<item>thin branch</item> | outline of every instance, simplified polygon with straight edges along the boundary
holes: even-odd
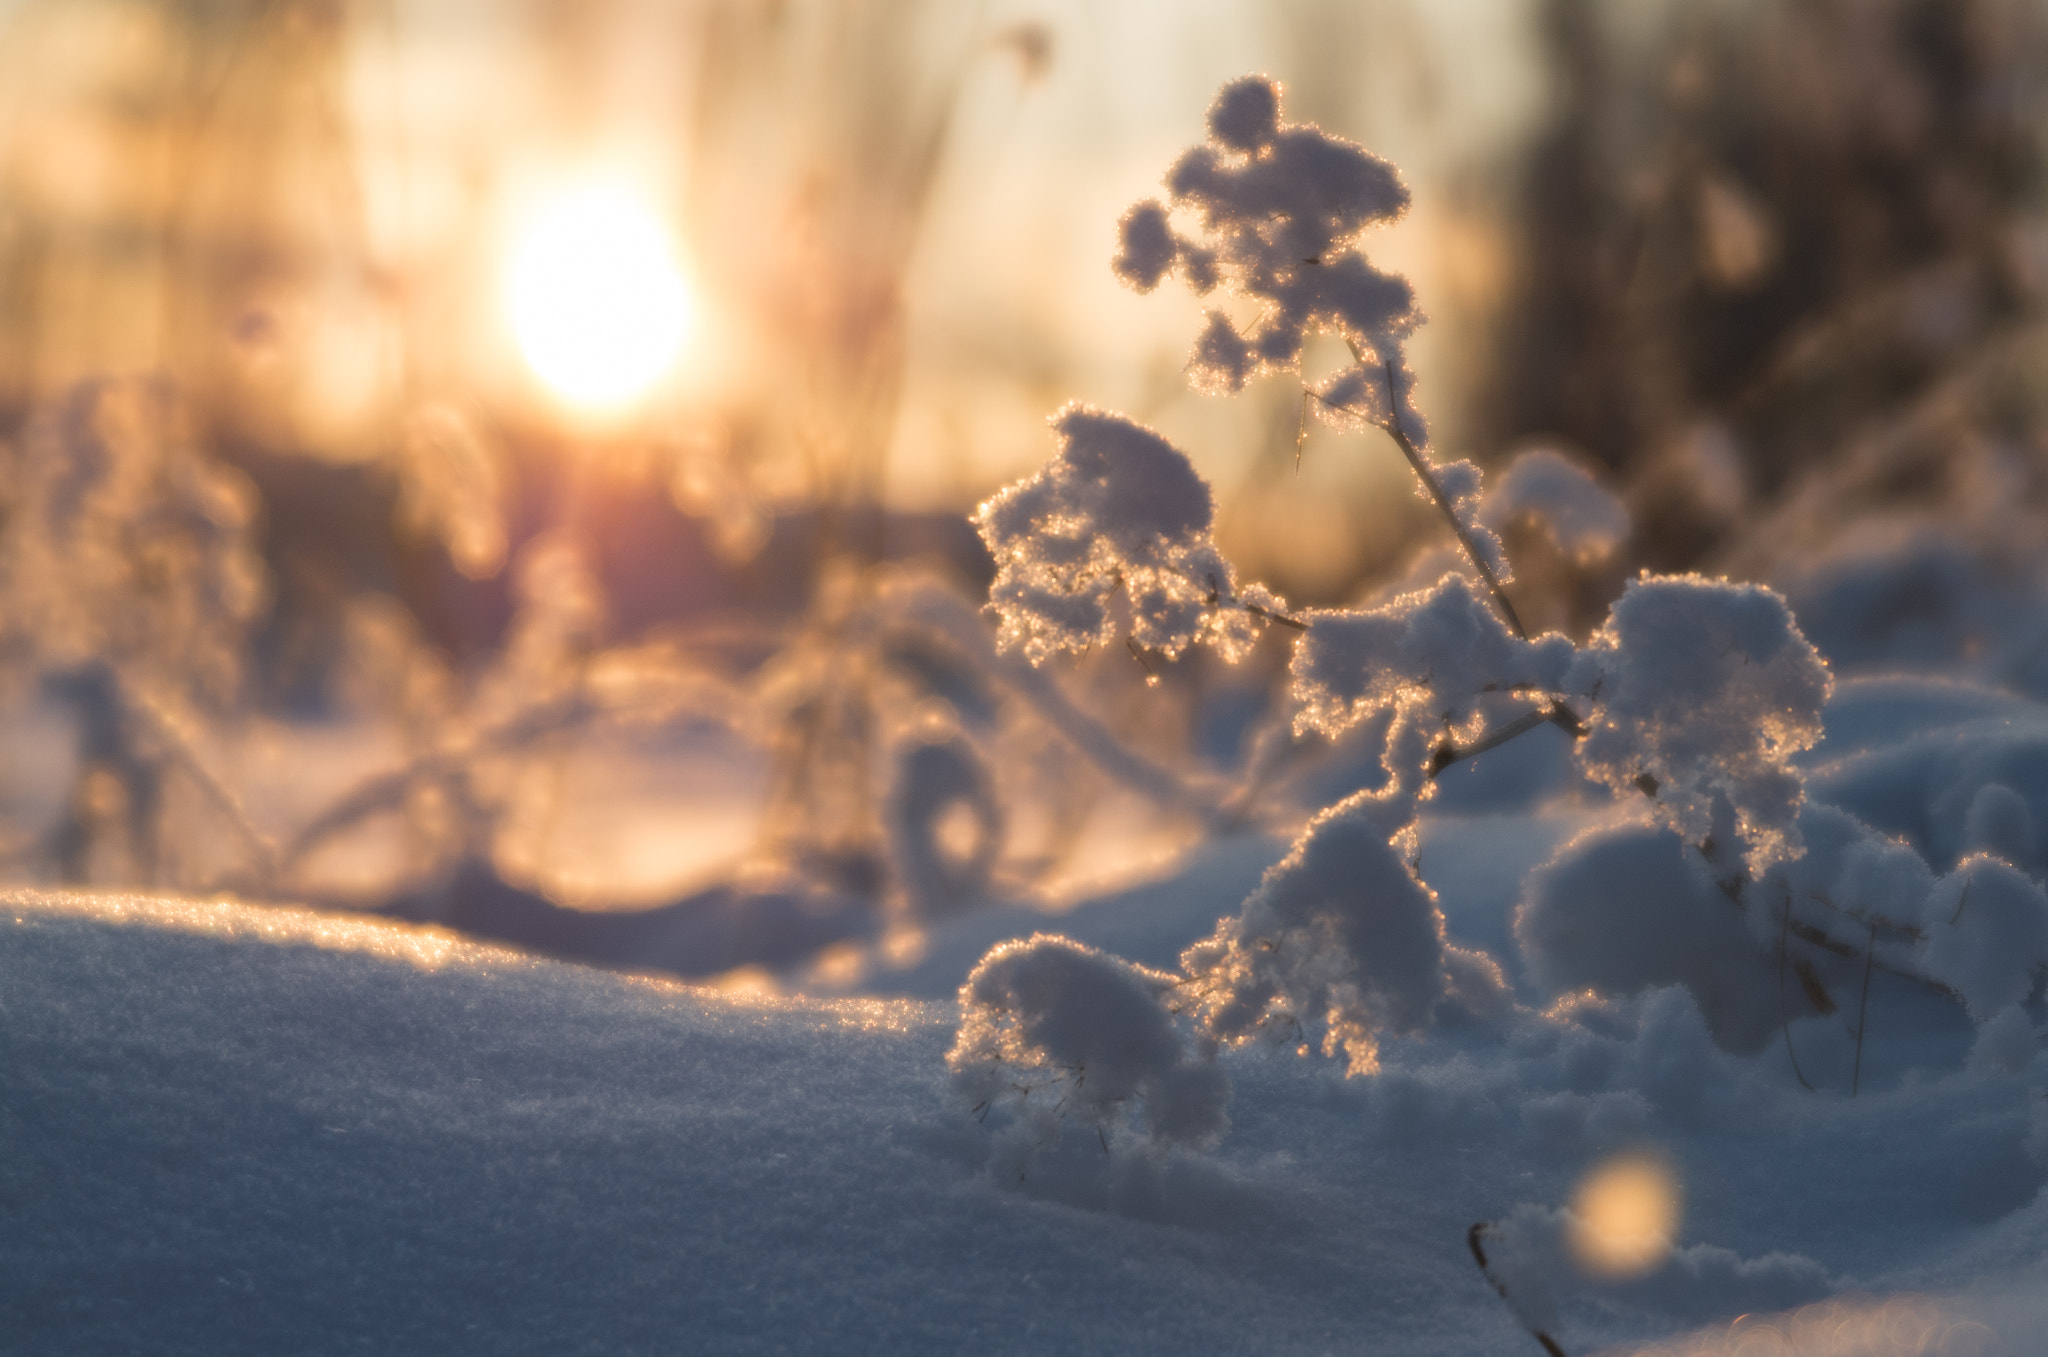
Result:
[[[1451,526],[1463,550],[1480,575],[1504,619],[1519,638],[1527,641],[1528,633],[1496,574],[1479,550],[1476,543],[1457,516],[1447,497],[1419,451],[1401,428],[1397,417],[1390,417],[1384,428],[1391,435],[1429,491],[1432,499]]]
[[[1186,776],[1131,749],[1104,722],[1080,709],[1049,674],[1019,657],[996,653],[982,619],[946,590],[919,586],[893,593],[886,602],[897,618],[944,642],[975,669],[1022,699],[1060,740],[1119,783],[1163,805],[1192,813],[1208,826],[1229,826],[1235,822],[1220,791],[1203,779]]]
[[[1484,1249],[1483,1239],[1491,1224],[1483,1221],[1472,1225],[1468,1231],[1468,1246],[1482,1274],[1524,1327],[1539,1343],[1549,1357],[1567,1357],[1561,1347],[1544,1331],[1528,1323],[1516,1307],[1505,1286],[1492,1270]]]
[[[1446,769],[1464,760],[1477,757],[1545,724],[1556,724],[1575,735],[1583,733],[1582,725],[1561,704],[1553,703],[1548,709],[1533,709],[1486,733],[1470,744],[1459,745],[1447,740],[1434,751],[1426,770],[1426,777],[1433,780]],[[1560,712],[1571,721],[1566,726],[1560,718]]]
[[[1381,427],[1393,439],[1429,493],[1432,500],[1452,529],[1466,555],[1480,575],[1501,614],[1518,637],[1527,641],[1528,634],[1497,576],[1458,517],[1427,460],[1401,427],[1390,360],[1380,362],[1388,394],[1388,414]],[[1358,363],[1364,367],[1366,360],[1360,347],[1347,336],[1346,342]]]
[[[1209,609],[1224,606],[1239,608],[1263,620],[1300,631],[1306,631],[1310,625],[1304,620],[1270,610],[1258,604],[1233,598],[1226,599],[1221,596],[1220,587],[1215,575],[1211,573],[1206,576],[1209,591],[1204,603]]]
[[[1782,915],[1781,932],[1778,949],[1778,994],[1781,1013],[1781,1027],[1787,1052],[1795,1075],[1802,1087],[1813,1092],[1813,1086],[1805,1077],[1799,1065],[1789,1032],[1789,1012],[1785,996],[1785,973],[1788,950],[1788,937],[1791,913],[1791,896],[1787,889]]]
[[[176,718],[161,707],[137,685],[117,673],[116,678],[130,710],[143,718],[152,737],[162,746],[170,759],[215,807],[243,841],[261,884],[266,888],[274,882],[280,866],[277,846],[254,825],[240,799],[212,772],[185,734]]]
[[[1295,448],[1295,469],[1297,476],[1301,469],[1304,448],[1308,430],[1308,416],[1311,398],[1316,398],[1314,392],[1304,384],[1302,391],[1302,400],[1298,420]]]
[[[1869,944],[1866,952],[1854,1063],[1852,1074],[1852,1099],[1856,1096],[1860,1083],[1860,1067],[1867,1021],[1869,987],[1874,963],[1877,924],[1874,918],[1870,920]]]
[[[1272,611],[1254,603],[1245,602],[1240,604],[1246,611],[1266,621],[1299,631],[1306,631],[1309,624],[1304,620]]]

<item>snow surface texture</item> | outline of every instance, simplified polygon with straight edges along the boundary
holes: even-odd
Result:
[[[1876,1337],[1867,1345],[1799,1351],[2036,1353],[2048,1228],[2020,1142],[2026,1115],[2009,1077],[1966,1066],[1851,1101],[1788,1088],[1779,1066],[1721,1054],[1682,990],[1525,1016],[1505,1037],[1387,1041],[1375,1079],[1346,1081],[1330,1066],[1244,1049],[1216,1057],[1236,1089],[1230,1139],[1203,1157],[1081,1134],[993,1174],[987,1129],[938,1094],[956,1011],[947,1003],[782,1000],[689,989],[512,956],[409,928],[232,904],[16,893],[0,911],[0,987],[7,1013],[0,1171],[11,1226],[0,1238],[0,1327],[14,1351],[79,1353],[956,1351],[1509,1353],[1535,1349],[1471,1263],[1463,1234],[1482,1218],[1523,1233],[1522,1266],[1549,1287],[1573,1353],[1721,1319],[1668,1351],[1736,1351],[1725,1317],[1814,1302],[1835,1307],[1748,1318],[1784,1329],[1854,1320]],[[1661,1142],[1684,1179],[1688,1204],[1673,1265],[1638,1281],[1594,1282],[1561,1267],[1547,1238],[1584,1167],[1643,1137]],[[1902,1316],[1926,1320],[1927,1343],[1884,1347]],[[1490,836],[1477,830],[1445,851],[1478,852]]]

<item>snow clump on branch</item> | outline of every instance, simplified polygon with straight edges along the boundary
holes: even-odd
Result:
[[[1040,934],[995,948],[975,968],[960,993],[963,1021],[947,1059],[957,1087],[981,1108],[1010,1101],[1028,1104],[1032,1092],[1045,1091],[1038,1104],[1042,1116],[1057,1117],[1070,1107],[1089,1114],[1099,1130],[1138,1103],[1152,1145],[1205,1148],[1220,1140],[1228,1128],[1229,1077],[1212,1060],[1213,1048],[1192,1054],[1163,998],[1177,985],[1174,977],[1118,959],[1064,938]]]
[[[1293,694],[1299,706],[1295,727],[1334,738],[1386,707],[1455,731],[1474,723],[1483,694],[1514,690],[1553,692],[1561,689],[1575,653],[1569,639],[1554,633],[1528,642],[1512,634],[1463,574],[1450,573],[1426,590],[1404,595],[1373,611],[1315,610],[1305,616],[1310,625],[1292,659]]]
[[[1598,699],[1578,755],[1586,773],[1622,793],[1636,787],[1653,798],[1666,822],[1695,844],[1712,834],[1718,817],[1731,817],[1749,871],[1756,874],[1801,852],[1796,820],[1803,798],[1803,778],[1790,759],[1817,744],[1824,732],[1824,705],[1833,685],[1825,663],[1799,629],[1783,599],[1766,588],[1687,575],[1633,580],[1577,662],[1570,686]]]
[[[1378,1035],[1412,1033],[1429,1027],[1435,1006],[1446,990],[1444,921],[1433,892],[1397,854],[1370,795],[1361,793],[1319,814],[1288,857],[1269,871],[1238,916],[1221,921],[1215,934],[1186,952],[1181,965],[1195,982],[1203,1034],[1218,1041],[1236,1043],[1264,1034],[1305,1037],[1320,1028],[1323,1053],[1345,1056],[1350,1073],[1371,1073],[1378,1068]]]
[[[1356,246],[1366,229],[1400,219],[1410,196],[1392,164],[1311,124],[1282,124],[1279,86],[1263,76],[1247,76],[1224,87],[1209,111],[1209,140],[1185,152],[1165,177],[1171,206],[1149,199],[1126,212],[1112,269],[1128,285],[1147,293],[1172,271],[1200,296],[1219,288],[1260,305],[1259,318],[1242,327],[1220,310],[1210,309],[1187,368],[1191,385],[1209,395],[1240,391],[1254,376],[1299,369],[1305,340],[1313,333],[1336,333],[1352,351],[1352,361],[1304,389],[1324,422],[1342,431],[1386,429],[1414,462],[1426,498],[1437,492],[1469,548],[1501,582],[1511,577],[1498,537],[1481,519],[1480,471],[1467,460],[1438,465],[1427,455],[1428,427],[1414,399],[1415,376],[1405,360],[1405,341],[1424,320],[1407,279],[1375,269]],[[1199,239],[1174,229],[1172,210],[1193,214],[1200,222]]]
[[[1071,403],[1052,420],[1061,450],[1043,470],[986,501],[977,512],[976,523],[998,566],[990,603],[1000,619],[998,642],[1003,649],[1021,647],[1035,664],[1058,651],[1081,651],[1114,638],[1118,627],[1112,601],[1120,589],[1128,600],[1132,642],[1174,658],[1195,641],[1206,642],[1234,661],[1251,647],[1264,615],[1284,611],[1283,600],[1256,585],[1239,596],[1233,572],[1212,541],[1213,495],[1185,454],[1150,429],[1119,415]]]

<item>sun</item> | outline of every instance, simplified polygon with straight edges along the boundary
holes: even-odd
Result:
[[[579,189],[553,201],[536,216],[511,252],[505,277],[505,300],[512,329],[523,357],[542,382],[569,406],[587,413],[616,413],[647,392],[679,357],[695,322],[696,303],[661,219],[632,193],[610,186]]]

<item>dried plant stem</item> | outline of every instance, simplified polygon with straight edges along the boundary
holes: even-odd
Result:
[[[1083,711],[1062,690],[1051,675],[1019,657],[996,654],[980,617],[946,591],[931,587],[901,590],[886,600],[895,621],[913,626],[946,645],[980,672],[1023,700],[1059,739],[1113,780],[1164,806],[1190,812],[1212,828],[1229,828],[1237,822],[1219,790],[1203,781],[1183,775],[1127,746],[1099,719]]]
[[[641,698],[637,707],[624,707],[598,690],[585,667],[580,667],[574,684],[566,692],[543,698],[479,729],[458,723],[430,747],[418,751],[399,766],[365,778],[297,830],[277,852],[276,872],[289,874],[325,842],[376,815],[401,809],[414,788],[437,783],[447,785],[463,780],[478,759],[528,749],[584,727],[622,721],[642,725],[690,717],[716,721],[735,729],[747,712],[744,695],[721,680],[701,672],[685,672],[657,697]]]
[[[1380,362],[1388,394],[1388,415],[1378,426],[1395,442],[1456,538],[1465,555],[1482,580],[1497,611],[1517,637],[1527,642],[1529,635],[1500,580],[1455,511],[1429,461],[1403,430],[1396,409],[1391,363]],[[1432,779],[1456,763],[1483,754],[1545,723],[1556,725],[1576,739],[1586,734],[1583,722],[1562,701],[1553,699],[1544,710],[1530,712],[1464,746],[1446,741],[1434,753],[1426,775]],[[1302,412],[1296,439],[1297,471],[1307,430],[1307,410],[1312,399],[1338,409],[1311,389],[1304,386]],[[1347,337],[1346,341],[1356,361],[1363,367],[1367,360],[1359,346]]]
[[[1208,592],[1205,603],[1208,608],[1226,607],[1237,608],[1264,621],[1281,625],[1297,631],[1306,631],[1310,625],[1304,620],[1266,608],[1258,604],[1237,599],[1222,597],[1217,577],[1212,573],[1207,576]]]
[[[1874,963],[1877,921],[1873,918],[1868,921],[1870,930],[1863,977],[1852,1080],[1852,1098],[1856,1096],[1860,1085],[1860,1067],[1867,1021],[1869,990]]]
[[[1778,994],[1781,1013],[1781,1027],[1787,1052],[1795,1075],[1802,1087],[1813,1092],[1813,1086],[1805,1077],[1799,1065],[1789,1032],[1789,1011],[1785,997],[1785,973],[1787,961],[1791,910],[1791,898],[1788,890],[1784,904],[1781,921],[1781,932],[1778,948]]]
[[[1427,489],[1433,501],[1451,527],[1466,555],[1481,577],[1503,618],[1518,637],[1527,641],[1528,634],[1497,576],[1461,522],[1425,459],[1400,427],[1398,419],[1391,416],[1383,427],[1393,439]]]
[[[1584,733],[1583,723],[1560,702],[1554,701],[1546,708],[1532,710],[1490,731],[1468,744],[1460,745],[1447,740],[1434,751],[1426,771],[1426,777],[1434,779],[1451,766],[1490,751],[1544,724],[1555,724],[1576,738]]]
[[[1386,421],[1377,425],[1392,438],[1428,492],[1433,502],[1451,528],[1465,554],[1484,582],[1496,607],[1512,631],[1523,640],[1528,640],[1528,634],[1497,576],[1478,549],[1476,543],[1461,523],[1428,462],[1400,427],[1398,418],[1390,414]],[[1313,399],[1335,409],[1345,409],[1304,388],[1304,399]],[[1301,439],[1297,440],[1297,461]]]
[[[1468,1231],[1468,1246],[1482,1274],[1518,1319],[1522,1319],[1506,1287],[1492,1271],[1484,1248],[1483,1239],[1491,1224],[1483,1221],[1473,1224]],[[1544,1331],[1529,1324],[1524,1319],[1523,1326],[1551,1357],[1567,1357],[1554,1339]]]
[[[1528,634],[1497,576],[1458,517],[1428,461],[1401,427],[1394,387],[1391,361],[1381,361],[1381,367],[1388,395],[1387,417],[1380,426],[1396,443],[1454,533],[1466,555],[1480,575],[1504,619],[1519,638],[1527,640]],[[1359,346],[1347,336],[1346,342],[1357,362],[1364,366],[1366,360]]]
[[[1255,603],[1242,603],[1241,606],[1249,613],[1265,621],[1299,631],[1308,630],[1308,623],[1303,620],[1267,609]]]

